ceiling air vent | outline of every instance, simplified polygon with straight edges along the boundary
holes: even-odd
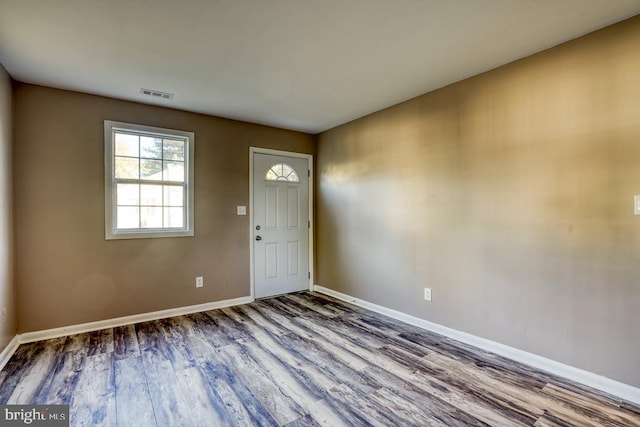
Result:
[[[150,96],[155,98],[172,100],[174,95],[170,93],[162,92],[154,90],[147,89],[141,88],[140,93],[146,96]]]

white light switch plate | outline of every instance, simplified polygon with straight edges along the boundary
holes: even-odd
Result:
[[[242,215],[246,215],[246,206],[237,206],[237,215],[242,216]]]
[[[634,195],[634,215],[640,215],[640,195]]]

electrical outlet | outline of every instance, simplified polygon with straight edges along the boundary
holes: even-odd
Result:
[[[6,323],[7,317],[7,309],[6,307],[2,309],[2,315],[1,313],[2,319],[3,324],[5,321]]]
[[[424,300],[431,301],[432,299],[432,293],[431,288],[424,288]]]
[[[197,278],[196,276],[196,288],[202,288],[203,286],[203,278],[202,276],[198,276]]]

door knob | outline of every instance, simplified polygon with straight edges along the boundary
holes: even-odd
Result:
[[[262,237],[258,235],[259,236],[256,236],[255,240],[258,241],[262,240]]]

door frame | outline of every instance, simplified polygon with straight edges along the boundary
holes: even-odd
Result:
[[[248,213],[250,217],[250,228],[249,232],[250,252],[250,299],[255,300],[255,274],[254,251],[254,205],[253,207],[254,193],[253,158],[254,154],[265,154],[306,159],[307,161],[309,173],[308,181],[309,189],[309,226],[308,230],[309,236],[309,246],[308,250],[309,256],[309,277],[308,282],[310,291],[314,290],[314,233],[314,184],[313,155],[309,154],[255,147],[249,147],[249,208]]]

